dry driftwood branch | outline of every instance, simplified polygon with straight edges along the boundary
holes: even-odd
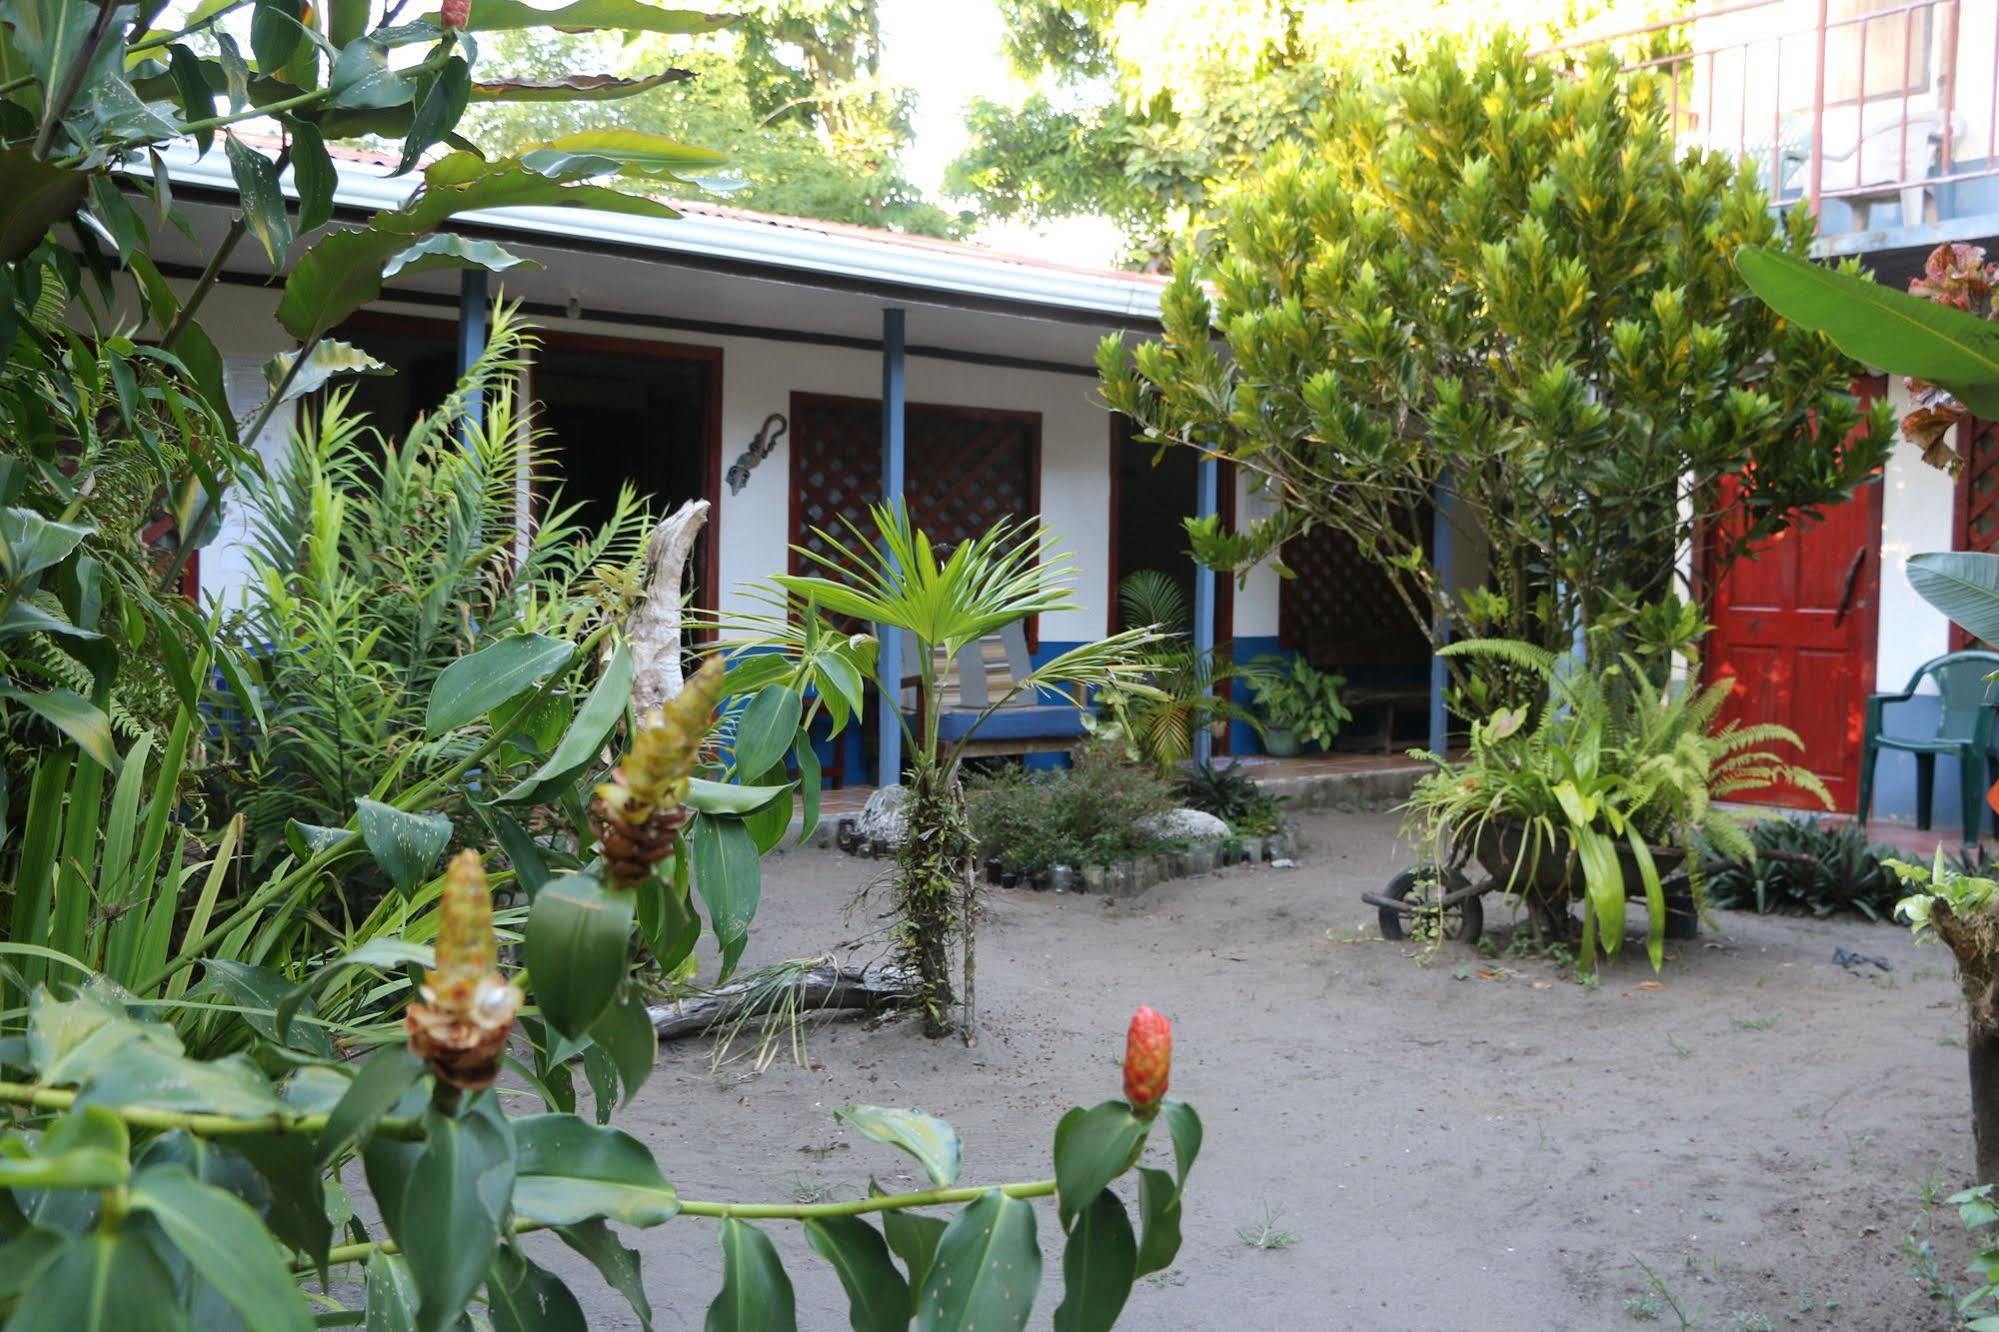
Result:
[[[648,542],[646,558],[647,596],[626,625],[634,662],[633,705],[640,717],[681,692],[682,600],[685,575],[695,539],[704,524],[710,507],[707,500],[689,500],[660,522]]]
[[[648,1006],[648,1014],[660,1040],[669,1040],[695,1035],[759,1011],[773,1011],[793,1002],[799,1011],[852,1010],[855,1016],[905,1004],[913,997],[913,980],[901,968],[879,963],[864,967],[821,966],[804,973],[788,990],[774,991],[770,985],[754,980],[738,982],[714,991],[665,1004]]]

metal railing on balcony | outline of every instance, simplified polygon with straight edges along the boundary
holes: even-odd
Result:
[[[1999,213],[1999,1],[1980,0],[1737,0],[1675,18],[1565,43],[1550,54],[1603,46],[1620,53],[1628,71],[1659,77],[1666,86],[1672,120],[1682,145],[1720,151],[1751,161],[1779,206],[1802,202],[1820,217],[1821,234],[1865,233],[1881,229],[1883,207],[1896,211],[1900,230]]]

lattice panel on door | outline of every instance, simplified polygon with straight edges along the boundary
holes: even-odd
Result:
[[[1967,419],[1959,428],[1959,445],[1962,464],[1957,483],[1955,549],[1988,553],[1999,551],[1999,422],[1973,418]],[[1953,624],[1950,639],[1953,651],[1973,645],[1969,634]]]
[[[1037,512],[1039,415],[911,404],[905,414],[907,472],[905,494],[915,524],[938,545],[953,545],[981,534],[1003,518],[1021,520]],[[843,536],[849,521],[868,531],[867,509],[881,498],[880,408],[876,402],[799,396],[793,407],[793,542],[819,553],[828,545],[813,529]],[[791,555],[793,572],[804,572],[803,556]]]
[[[1303,652],[1314,665],[1324,669],[1411,664],[1428,659],[1428,638],[1410,615],[1385,572],[1363,555],[1357,543],[1345,532],[1319,526],[1285,545],[1282,560],[1298,575],[1280,585],[1279,643],[1287,649]]]

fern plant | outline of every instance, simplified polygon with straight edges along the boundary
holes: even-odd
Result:
[[[244,488],[251,519],[252,602],[226,626],[227,645],[241,668],[225,702],[240,721],[225,732],[222,774],[230,806],[248,816],[252,849],[261,858],[282,849],[287,821],[338,826],[360,798],[374,796],[394,783],[419,781],[462,757],[466,735],[427,736],[424,709],[438,675],[453,661],[507,635],[528,631],[575,640],[606,619],[621,619],[638,591],[648,512],[628,486],[602,528],[585,527],[559,497],[554,459],[517,389],[514,368],[534,340],[511,311],[497,313],[489,347],[450,396],[397,442],[386,440],[349,410],[349,393],[338,389],[302,421],[286,457]],[[547,494],[536,522],[520,521],[527,494]],[[468,411],[475,394],[483,398],[482,418]]]
[[[1815,775],[1783,758],[1775,746],[1803,747],[1797,736],[1782,726],[1717,722],[1734,680],[1697,686],[1697,671],[1662,682],[1631,654],[1618,654],[1607,667],[1589,671],[1536,645],[1489,638],[1451,645],[1445,652],[1531,673],[1547,690],[1539,709],[1505,708],[1472,725],[1470,753],[1458,766],[1426,753],[1439,769],[1422,780],[1405,809],[1427,835],[1461,855],[1505,846],[1513,852],[1507,887],[1521,892],[1553,879],[1564,897],[1579,889],[1584,912],[1579,969],[1592,970],[1599,942],[1607,956],[1618,952],[1623,940],[1628,862],[1644,891],[1649,916],[1648,953],[1655,969],[1663,963],[1665,902],[1654,848],[1673,848],[1686,858],[1702,842],[1726,858],[1753,862],[1756,850],[1740,818],[1718,802],[1784,783],[1809,792],[1830,807],[1831,799]]]

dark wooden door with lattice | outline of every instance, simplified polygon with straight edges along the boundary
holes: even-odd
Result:
[[[1000,519],[1023,520],[1039,512],[1040,417],[1038,413],[911,403],[905,406],[906,498],[914,523],[938,545],[953,545],[984,533]],[[794,392],[791,396],[791,544],[814,551],[828,550],[828,541],[817,533],[843,534],[849,521],[868,532],[867,509],[882,498],[881,413],[879,401]],[[805,572],[807,561],[795,548],[790,556],[792,572]]]
[[[1429,660],[1430,644],[1422,626],[1415,621],[1384,570],[1364,555],[1355,541],[1343,531],[1321,526],[1286,543],[1281,557],[1296,576],[1281,583],[1278,632],[1282,647],[1302,653],[1317,667],[1374,676],[1394,668],[1413,669]]]
[[[1961,463],[1956,489],[1954,549],[1987,553],[1999,552],[1999,422],[1970,417],[1957,428]],[[1971,635],[1953,623],[1949,640],[1953,651],[1972,646]]]

